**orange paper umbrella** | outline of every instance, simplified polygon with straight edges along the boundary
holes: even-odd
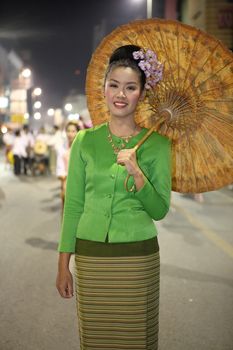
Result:
[[[94,125],[107,121],[109,117],[103,94],[104,77],[109,57],[118,46],[132,44],[155,51],[160,62],[164,64],[163,80],[149,93],[138,109],[135,121],[142,126],[149,128],[156,128],[159,133],[169,137],[172,141],[172,160],[173,164],[172,177],[172,189],[177,192],[188,193],[196,193],[214,190],[233,183],[233,54],[217,39],[200,30],[176,21],[157,19],[149,19],[147,20],[138,20],[119,27],[103,39],[93,55],[87,70],[86,89],[88,107]],[[169,116],[164,123],[159,125],[158,121],[165,110]]]

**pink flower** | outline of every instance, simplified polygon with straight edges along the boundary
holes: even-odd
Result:
[[[153,51],[149,49],[149,50],[146,51],[145,56],[148,61],[152,61],[152,62],[157,60],[157,56],[154,51]]]
[[[162,80],[163,74],[163,65],[162,63],[158,61],[156,53],[150,49],[146,50],[141,49],[141,50],[133,52],[133,58],[136,60],[140,60],[138,64],[140,68],[144,73],[146,77],[146,82],[145,87],[146,89],[150,89],[154,87],[158,82]]]
[[[142,49],[139,51],[134,51],[133,54],[133,58],[136,59],[142,59],[140,60],[144,59],[144,54]]]

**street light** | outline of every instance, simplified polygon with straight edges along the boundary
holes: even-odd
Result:
[[[30,78],[31,76],[31,70],[28,68],[27,68],[23,69],[23,71],[21,73],[22,77],[25,78]]]
[[[38,87],[33,90],[33,94],[36,96],[40,96],[42,93],[42,89]]]
[[[66,111],[70,112],[71,111],[73,107],[71,103],[67,103],[64,107]]]
[[[6,126],[2,125],[4,126],[1,126],[1,130],[2,134],[8,133],[7,132],[8,130]]]
[[[34,119],[37,120],[41,119],[41,113],[40,112],[36,112],[35,114],[34,112]]]
[[[52,108],[48,109],[47,114],[49,116],[54,116],[55,111],[53,110],[55,109]]]
[[[42,105],[40,101],[36,101],[34,104],[34,108],[36,109],[40,109]]]

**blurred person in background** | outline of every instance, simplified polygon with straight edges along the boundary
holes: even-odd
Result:
[[[71,121],[69,122],[68,122],[65,128],[66,135],[66,139],[63,143],[57,150],[56,174],[61,183],[61,189],[62,209],[62,213],[63,211],[64,204],[66,185],[66,180],[68,172],[68,166],[70,154],[71,146],[76,136],[78,131],[80,130],[79,125],[75,122]]]
[[[55,125],[54,124],[53,130],[53,134],[51,135],[50,136],[47,143],[48,147],[49,159],[49,167],[50,173],[54,175],[56,172],[57,152],[64,142],[64,135],[62,131],[59,126]]]
[[[33,159],[32,172],[34,176],[37,172],[40,174],[45,174],[45,172],[49,170],[49,157],[48,144],[50,136],[46,131],[43,125],[39,130],[37,135],[35,137],[35,141],[33,149]]]
[[[182,196],[193,200],[199,203],[204,203],[204,197],[203,193],[180,193],[181,196],[182,194]]]
[[[33,134],[30,131],[28,125],[24,125],[23,128],[22,132],[21,130],[21,135],[24,143],[25,143],[26,152],[27,156],[23,158],[23,166],[24,174],[27,175],[29,170],[31,171],[33,155],[33,149],[35,142]]]
[[[85,119],[81,116],[80,115],[78,122],[79,128],[82,129],[87,129],[92,127],[93,126],[91,120],[87,121],[89,122],[85,121]]]
[[[15,137],[13,142],[12,151],[14,159],[14,173],[15,175],[19,175],[21,174],[22,160],[27,157],[26,146],[23,137],[21,136],[21,132],[20,130],[16,130],[15,133]]]
[[[193,196],[194,200],[200,203],[203,203],[204,202],[204,198],[203,193],[197,193],[193,194]]]

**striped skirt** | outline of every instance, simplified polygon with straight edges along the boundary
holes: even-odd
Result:
[[[160,260],[157,237],[146,241],[130,243],[103,243],[77,240],[75,260],[75,269],[77,310],[80,341],[80,350],[117,350],[130,349],[135,350],[139,349],[154,350],[158,348],[159,295]]]

